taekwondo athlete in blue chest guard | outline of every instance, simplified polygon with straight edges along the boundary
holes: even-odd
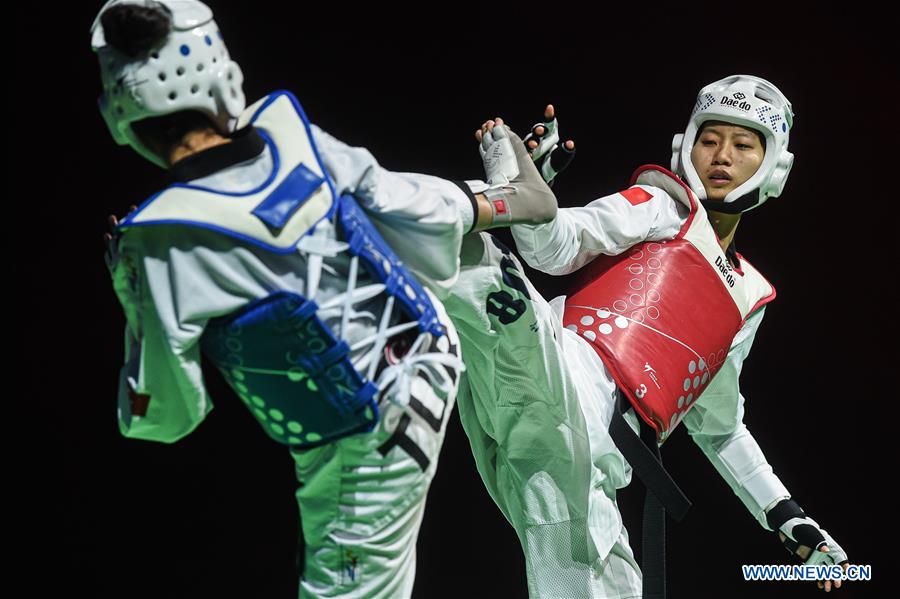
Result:
[[[245,123],[258,129],[273,157],[273,172],[261,187],[244,193],[223,192],[188,184],[176,184],[154,196],[122,222],[121,229],[159,225],[185,225],[213,230],[275,253],[301,252],[309,255],[305,294],[278,290],[210,323],[201,339],[202,348],[273,440],[300,448],[316,446],[356,432],[372,430],[378,418],[378,382],[373,380],[387,341],[398,333],[417,328],[420,336],[429,334],[436,338],[446,333],[426,292],[385,242],[350,194],[338,197],[319,156],[306,117],[296,98],[288,92],[275,92],[248,110],[253,116]],[[334,256],[347,252],[350,262],[347,291],[320,305],[316,301],[324,255]],[[385,295],[382,316],[372,334],[350,345],[342,336],[358,302]],[[334,219],[341,240],[326,241],[316,230],[317,224]],[[361,372],[350,360],[351,351],[366,351],[365,367]],[[331,327],[317,312],[335,314]],[[400,323],[390,324],[396,310],[403,315]],[[389,370],[379,372],[384,380],[393,380]]]
[[[108,242],[107,265],[126,318],[124,363],[119,376],[118,417],[120,432],[130,438],[172,443],[192,433],[213,409],[200,366],[201,351],[210,358],[271,438],[290,447],[297,475],[303,546],[300,591],[303,596],[406,597],[412,592],[416,560],[415,543],[462,371],[458,335],[443,305],[458,277],[461,239],[465,232],[524,222],[545,223],[556,214],[556,201],[515,137],[501,130],[482,156],[489,181],[454,182],[427,175],[386,171],[366,149],[348,146],[309,123],[293,95],[279,91],[246,108],[240,67],[231,59],[209,8],[197,0],[110,0],[100,11],[91,32],[103,85],[98,107],[114,139],[172,174],[177,182],[146,201],[116,227]],[[175,531],[144,530],[145,534],[165,536]],[[143,523],[129,522],[132,532]]]

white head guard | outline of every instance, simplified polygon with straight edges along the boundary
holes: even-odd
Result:
[[[245,99],[242,88],[243,76],[239,65],[231,60],[209,7],[196,0],[109,0],[100,11],[91,28],[92,47],[99,57],[103,90],[98,100],[100,110],[116,142],[121,145],[130,145],[145,158],[164,168],[169,166],[165,157],[159,155],[143,144],[131,126],[135,121],[185,110],[196,110],[206,115],[222,134],[232,133],[237,118],[245,108]],[[157,6],[169,14],[171,22],[170,33],[161,44],[145,56],[131,57],[107,44],[101,22],[101,15],[113,5],[134,4],[150,7]]]
[[[705,188],[691,161],[691,152],[698,132],[706,121],[717,120],[749,128],[764,134],[766,145],[764,159],[757,171],[750,179],[726,195],[723,202],[703,202],[708,209],[731,213],[745,212],[762,204],[767,198],[780,196],[793,163],[793,155],[787,151],[789,133],[794,118],[790,102],[774,85],[760,78],[747,75],[733,75],[705,86],[700,92],[685,132],[673,136],[671,169],[682,177],[702,200],[706,200]]]

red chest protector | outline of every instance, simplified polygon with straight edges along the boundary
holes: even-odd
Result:
[[[563,323],[591,344],[637,412],[655,431],[660,443],[668,437],[721,367],[735,336],[751,313],[776,297],[773,286],[740,255],[740,270],[730,265],[708,220],[705,210],[687,186],[676,175],[659,166],[647,165],[636,170],[631,183],[660,188],[690,209],[690,215],[677,236],[670,241],[641,243],[616,256],[600,256],[581,270],[575,286],[576,291],[567,298]]]

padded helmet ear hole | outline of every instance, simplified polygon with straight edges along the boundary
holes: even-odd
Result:
[[[792,166],[794,159],[794,155],[786,149],[781,152],[779,157],[778,166],[783,168],[788,169]]]
[[[220,87],[217,91],[220,95],[217,99],[219,104],[223,107],[226,113],[233,119],[239,117],[245,106],[245,99],[242,88],[243,78],[243,74],[238,64],[233,62],[224,67],[227,69],[229,83]]]
[[[782,150],[771,178],[767,187],[767,192],[770,197],[776,197],[780,195],[785,185],[788,176],[792,167],[794,157],[792,153],[786,150]]]

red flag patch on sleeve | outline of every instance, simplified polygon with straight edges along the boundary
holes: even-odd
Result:
[[[651,200],[653,195],[639,187],[634,187],[629,189],[619,192],[633,207]]]

